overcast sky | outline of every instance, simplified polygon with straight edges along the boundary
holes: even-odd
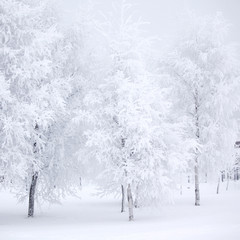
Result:
[[[144,20],[149,22],[149,32],[154,35],[157,35],[163,38],[170,35],[174,33],[176,29],[176,24],[177,18],[183,11],[188,9],[193,11],[200,15],[204,15],[213,14],[219,11],[223,13],[223,15],[232,25],[229,37],[232,41],[240,42],[240,0],[129,0],[129,2],[136,3],[138,6],[138,11],[139,15],[143,17]],[[63,0],[68,13],[66,16],[67,18],[71,18],[73,12],[75,11],[78,4],[87,0]],[[112,3],[118,0],[97,0],[99,10],[105,12],[110,11]]]

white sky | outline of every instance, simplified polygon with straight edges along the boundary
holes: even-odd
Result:
[[[229,37],[233,41],[240,42],[240,0],[129,0],[129,2],[134,3],[138,5],[138,12],[140,16],[142,16],[143,20],[150,22],[148,31],[153,35],[157,35],[164,38],[166,36],[173,34],[176,29],[176,19],[183,11],[188,9],[192,10],[198,14],[201,15],[213,14],[219,11],[223,13],[224,17],[232,24],[232,26]],[[78,4],[87,0],[63,0],[65,5],[65,9],[69,13],[65,16],[71,18]],[[113,2],[118,0],[96,0],[100,11],[107,12],[111,11],[111,6]]]

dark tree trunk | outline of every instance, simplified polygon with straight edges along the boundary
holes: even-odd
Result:
[[[123,185],[121,185],[122,200],[121,203],[121,212],[125,212],[125,190]]]
[[[221,174],[221,181],[224,182],[225,178],[225,171],[222,171]]]
[[[33,217],[34,215],[34,204],[35,196],[35,192],[38,176],[38,172],[35,172],[32,177],[32,180],[30,188],[29,197],[28,215],[28,217]]]

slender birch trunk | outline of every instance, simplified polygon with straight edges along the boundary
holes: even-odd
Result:
[[[220,177],[218,177],[217,191],[216,193],[219,194],[220,184]]]
[[[83,178],[79,177],[79,182],[80,188],[82,191],[82,179]]]
[[[224,182],[224,177],[225,179],[224,172],[224,171],[221,171],[221,181]]]
[[[121,185],[122,198],[121,207],[121,213],[124,212],[125,212],[125,190],[123,185]]]
[[[38,176],[38,172],[35,172],[32,177],[32,178],[29,194],[29,200],[28,213],[28,217],[33,217],[34,215],[34,210],[35,194],[36,187]]]
[[[196,157],[195,168],[195,206],[200,206],[200,197],[199,182],[199,175],[198,162]]]
[[[129,211],[129,221],[133,221],[134,218],[133,213],[133,201],[131,189],[130,183],[129,185],[128,183],[127,192],[128,205]]]
[[[229,172],[227,172],[227,180],[226,191],[228,191],[229,185],[229,181],[230,175],[229,177]]]
[[[33,217],[34,215],[34,208],[35,198],[35,194],[36,186],[38,177],[38,173],[39,172],[35,171],[32,176],[31,184],[29,194],[29,198],[28,213],[28,217]],[[35,154],[35,158],[36,157],[38,153],[38,148],[36,140],[33,145],[33,153]],[[37,132],[39,130],[39,126],[36,122],[34,129]],[[40,138],[42,137],[37,134]]]
[[[188,174],[188,180],[187,178],[188,182],[188,187],[186,188],[190,189],[190,176]]]
[[[139,194],[139,187],[137,184],[136,190],[136,194],[135,198],[134,205],[135,208],[139,208],[138,200]]]
[[[199,151],[200,150],[196,149],[195,165],[194,169],[195,175],[195,206],[200,206],[200,197],[199,180],[199,163],[198,161]],[[195,119],[196,133],[196,137],[199,142],[200,137],[199,122],[199,111],[198,92],[196,88],[195,95]]]

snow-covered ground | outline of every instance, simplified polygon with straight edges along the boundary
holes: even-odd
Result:
[[[82,192],[82,199],[72,198],[68,198],[62,202],[62,205],[55,205],[50,207],[36,208],[36,217],[30,219],[26,217],[26,204],[17,204],[13,196],[5,192],[0,192],[0,240],[7,240],[98,240],[197,240],[240,240],[240,185],[231,182],[227,193],[225,190],[225,185],[221,185],[220,194],[216,196],[216,185],[201,184],[201,206],[196,208],[193,204],[194,200],[193,188],[189,189],[184,189],[182,196],[178,195],[174,205],[164,206],[160,209],[141,209],[135,210],[135,221],[128,222],[127,217],[127,213],[120,214],[120,202],[113,198],[99,198],[92,195],[93,188],[85,188]]]

